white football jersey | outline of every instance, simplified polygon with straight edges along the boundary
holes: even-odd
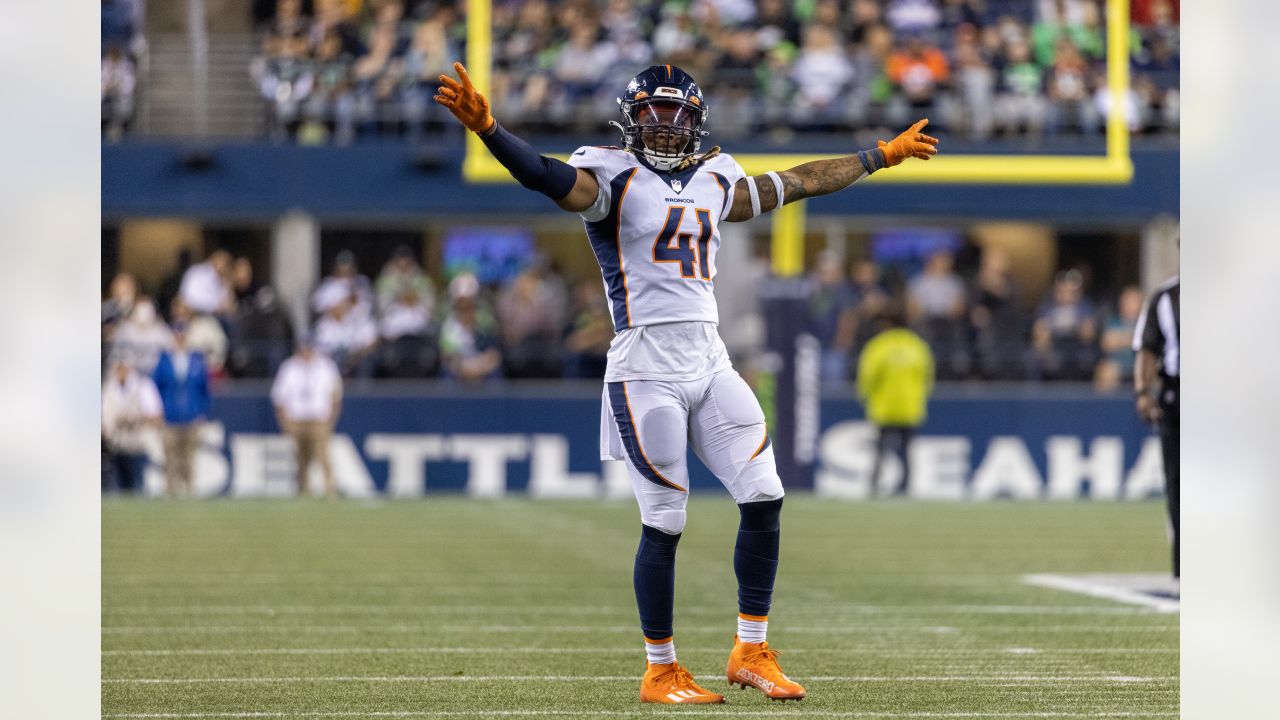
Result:
[[[645,167],[634,154],[618,148],[582,147],[571,156],[568,164],[594,172],[602,189],[595,206],[583,213],[587,234],[603,274],[616,332],[639,326],[682,321],[719,322],[712,290],[719,239],[718,225],[731,205],[734,184],[745,173],[729,155],[721,155],[681,173],[660,173]]]
[[[568,164],[594,172],[601,189],[595,204],[582,214],[589,242],[600,266],[616,334],[610,353],[607,380],[666,378],[701,376],[727,366],[727,354],[714,330],[719,316],[713,292],[715,261],[720,241],[718,226],[731,209],[735,183],[746,174],[730,155],[722,154],[682,172],[659,173],[642,164],[636,156],[620,148],[587,146],[574,151]],[[649,347],[658,335],[674,331],[681,333],[686,341]],[[702,359],[697,369],[664,353]],[[671,323],[707,323],[700,328],[656,328]],[[691,343],[691,333],[706,340]]]

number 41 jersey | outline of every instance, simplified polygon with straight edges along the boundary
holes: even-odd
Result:
[[[620,334],[628,329],[669,323],[698,322],[718,324],[718,313],[713,292],[716,255],[720,241],[718,226],[731,208],[734,184],[746,174],[730,156],[722,154],[681,172],[659,173],[649,168],[630,152],[612,147],[582,147],[572,154],[568,164],[592,171],[602,188],[594,205],[582,214],[590,243],[601,268],[615,331]]]

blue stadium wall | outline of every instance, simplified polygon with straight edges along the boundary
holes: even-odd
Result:
[[[349,390],[331,452],[342,492],[350,496],[416,497],[437,492],[462,493],[483,499],[523,493],[538,497],[629,498],[631,493],[623,464],[599,461],[600,393],[598,384],[500,385],[473,391],[418,385],[389,385]],[[929,418],[912,448],[912,497],[931,500],[1036,499],[1131,500],[1157,496],[1163,487],[1158,442],[1135,417],[1127,396],[1080,396],[1076,390],[983,389],[980,394],[948,389],[931,403]],[[289,495],[294,490],[291,442],[279,434],[265,387],[254,386],[219,392],[197,465],[199,495],[215,496]],[[828,394],[821,403],[814,470],[809,476],[783,478],[789,489],[848,499],[867,498],[882,492],[868,481],[874,435],[852,397]],[[691,458],[694,492],[723,493],[717,480]],[[154,493],[162,488],[158,450],[147,483]],[[895,484],[902,468],[893,462],[883,475],[886,488]]]
[[[460,177],[460,150],[426,153],[400,143],[376,144],[347,148],[243,144],[203,147],[185,144],[139,141],[102,147],[102,203],[104,218],[115,219],[133,216],[179,216],[223,220],[272,218],[298,208],[324,219],[415,218],[432,215],[541,213],[554,211],[554,206],[542,196],[509,184],[467,186]],[[1074,223],[1142,224],[1159,214],[1178,215],[1179,163],[1177,149],[1134,149],[1134,181],[1123,186],[1047,185],[986,186],[947,185],[872,185],[811,200],[808,211],[814,214],[876,215],[921,218],[984,218]]]

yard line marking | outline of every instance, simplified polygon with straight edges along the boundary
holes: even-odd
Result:
[[[635,675],[602,675],[596,676],[566,675],[423,675],[419,676],[322,676],[254,677],[162,678],[104,678],[101,682],[111,684],[170,685],[223,684],[328,683],[362,682],[369,683],[439,682],[505,682],[522,681],[557,682],[635,682]],[[806,682],[971,682],[996,681],[1004,682],[1042,683],[1106,682],[1111,683],[1161,683],[1177,681],[1178,677],[1152,677],[1117,675],[1058,675],[987,674],[983,675],[897,676],[805,676]],[[698,680],[716,680],[724,675],[696,675]]]
[[[310,648],[197,648],[104,650],[101,654],[105,656],[155,656],[159,657],[180,656],[290,655],[404,654],[619,654],[634,655],[642,651],[630,646],[614,648],[483,647],[362,647]],[[922,658],[927,657],[975,657],[1010,653],[1014,649],[941,649],[909,651],[861,647],[857,648],[790,649],[787,654],[824,653],[843,655],[871,655],[879,657]],[[1051,655],[1102,654],[1178,654],[1180,648],[1095,648],[1037,649],[1037,654]],[[706,653],[723,654],[723,650],[715,648],[683,648],[682,653]]]
[[[226,634],[274,632],[297,633],[337,633],[379,632],[398,633],[430,632],[499,633],[528,632],[594,633],[611,632],[636,633],[635,625],[442,625],[420,624],[364,625],[265,625],[242,625],[102,626],[103,635],[156,635],[197,633]],[[962,632],[978,633],[994,631],[1041,632],[1170,632],[1179,630],[1179,625],[1048,625],[1038,626],[1010,625],[974,626],[966,628]],[[790,626],[779,622],[776,629],[780,632],[800,634],[831,634],[835,633],[919,631],[937,633],[954,633],[962,630],[951,626],[869,624],[852,626]],[[681,633],[724,633],[722,627],[685,627]]]
[[[396,605],[339,604],[329,605],[231,605],[181,605],[104,608],[105,615],[202,615],[351,614],[390,615],[400,613],[415,614],[481,613],[546,612],[605,614],[634,612],[634,606],[619,606],[497,605],[493,604],[437,605],[404,604]],[[793,616],[824,616],[928,613],[1038,615],[1142,615],[1156,614],[1155,610],[1143,607],[1000,605],[929,605],[809,604],[805,608],[792,610]],[[681,612],[686,615],[723,615],[722,609],[693,608]]]
[[[707,715],[724,717],[730,714],[722,710],[712,710],[689,707],[678,710],[648,709],[643,711],[571,710],[480,710],[448,711],[306,711],[260,712],[248,711],[173,713],[107,713],[102,718],[287,718],[291,717],[338,718],[356,717],[393,718],[450,717],[540,717],[576,716],[611,717]],[[732,712],[735,717],[761,717],[794,716],[836,718],[1060,718],[1122,718],[1177,717],[1179,713],[1174,711],[1114,712],[940,712],[918,711],[895,712],[857,711],[742,711]]]
[[[1134,590],[1090,580],[1086,577],[1074,577],[1052,574],[1031,574],[1023,576],[1023,581],[1030,585],[1084,594],[1086,595],[1149,608],[1160,613],[1178,613],[1180,609],[1180,600],[1176,598],[1163,598],[1150,595]]]

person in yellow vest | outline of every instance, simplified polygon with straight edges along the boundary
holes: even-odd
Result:
[[[877,427],[876,453],[871,476],[874,488],[886,455],[890,450],[901,457],[904,469],[902,481],[893,494],[905,495],[909,487],[910,473],[909,445],[917,429],[926,419],[928,399],[934,387],[934,359],[927,342],[905,326],[905,317],[899,305],[891,304],[881,312],[880,321],[884,329],[867,342],[859,357],[857,377],[858,399],[865,404],[867,419]]]

